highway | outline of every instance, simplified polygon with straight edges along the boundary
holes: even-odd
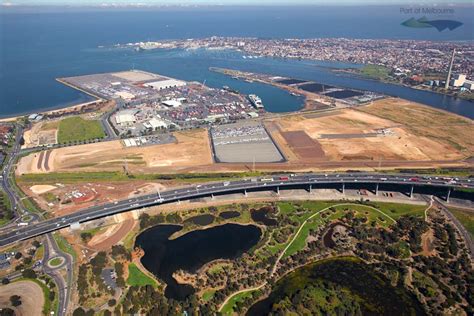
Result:
[[[474,190],[474,180],[463,178],[458,179],[431,177],[418,177],[411,175],[398,174],[394,175],[369,173],[337,174],[311,174],[285,175],[262,178],[253,178],[222,182],[210,183],[169,190],[139,197],[91,207],[72,214],[43,221],[12,230],[0,236],[0,247],[1,247],[67,227],[75,223],[80,223],[123,212],[147,207],[214,195],[235,193],[248,191],[275,190],[304,187],[309,189],[319,187],[340,187],[343,191],[345,186],[355,184],[366,185],[370,188],[380,185],[396,185],[412,192],[417,187],[427,187],[446,190],[447,196],[452,189],[469,188]]]

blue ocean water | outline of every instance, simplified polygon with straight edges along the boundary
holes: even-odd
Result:
[[[238,53],[226,51],[156,51],[140,53],[127,50],[107,49],[97,49],[100,45],[109,46],[115,44],[151,40],[216,36],[249,36],[269,38],[303,38],[326,37],[417,39],[440,40],[472,40],[472,7],[457,9],[455,19],[466,23],[454,31],[439,32],[434,29],[412,29],[401,26],[400,22],[410,17],[400,14],[400,6],[334,7],[226,7],[172,8],[145,10],[134,9],[20,8],[9,9],[4,7],[0,9],[0,116],[14,115],[61,107],[88,100],[87,96],[55,81],[55,78],[136,68],[160,73],[181,79],[199,81],[214,87],[230,86],[245,93],[255,93],[261,96],[269,110],[277,112],[297,110],[303,102],[285,92],[269,86],[236,81],[224,76],[209,72],[208,67],[223,67],[284,75],[389,94],[428,104],[470,117],[474,117],[474,107],[471,103],[427,92],[337,75],[328,70],[325,66],[335,67],[348,65],[302,61],[292,61],[267,58],[245,59]]]

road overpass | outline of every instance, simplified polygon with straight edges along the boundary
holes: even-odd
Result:
[[[403,174],[384,174],[362,173],[321,174],[307,173],[309,174],[286,175],[244,179],[232,181],[208,183],[204,184],[179,188],[119,201],[112,203],[94,206],[72,214],[43,221],[13,230],[0,236],[0,247],[41,235],[64,228],[76,223],[82,223],[103,217],[138,209],[181,201],[217,195],[237,193],[245,193],[253,191],[273,190],[278,193],[282,189],[289,189],[304,188],[310,191],[319,188],[337,188],[344,192],[345,188],[354,185],[371,189],[377,194],[379,187],[396,187],[398,191],[406,192],[410,196],[421,188],[434,190],[441,193],[448,202],[452,190],[467,189],[474,189],[474,179],[460,178],[423,177]]]

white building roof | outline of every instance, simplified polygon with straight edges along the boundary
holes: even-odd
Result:
[[[175,87],[185,86],[186,84],[186,82],[178,80],[172,79],[166,79],[168,80],[164,80],[146,83],[145,86],[150,87],[157,90],[167,89]]]
[[[168,124],[164,121],[160,119],[154,118],[148,122],[152,129],[161,128],[167,128],[168,126]]]
[[[115,116],[115,119],[117,124],[124,124],[137,122],[136,121],[135,115],[136,111],[135,111],[126,110],[118,112]]]

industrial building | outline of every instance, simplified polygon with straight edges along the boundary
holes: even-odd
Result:
[[[119,125],[126,125],[133,124],[136,122],[136,118],[135,115],[137,111],[135,110],[125,110],[118,112],[115,116],[116,124]]]
[[[166,79],[168,80],[163,80],[145,83],[144,86],[153,88],[154,89],[159,91],[167,89],[181,87],[186,85],[186,82],[174,79]]]
[[[459,74],[455,76],[454,77],[451,81],[451,86],[456,87],[462,87],[464,84],[466,80],[466,75],[462,74]]]

